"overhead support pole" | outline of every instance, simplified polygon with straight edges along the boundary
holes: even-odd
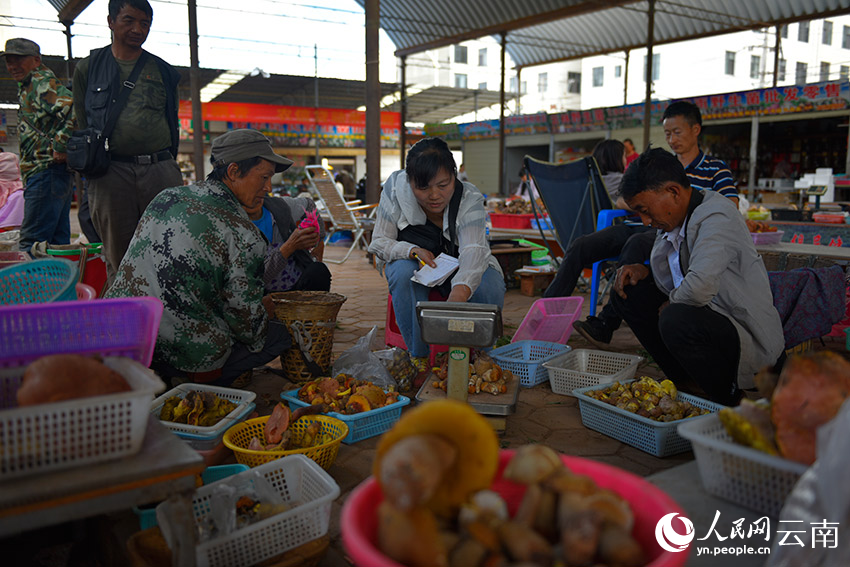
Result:
[[[315,162],[316,166],[321,163],[320,158],[320,135],[319,112],[319,89],[318,66],[317,44],[314,44],[314,117],[315,121],[314,126]]]
[[[777,25],[775,28],[775,35],[774,62],[774,69],[772,85],[774,88],[777,87],[779,72],[779,67],[781,44],[781,40],[780,31],[781,26]]]
[[[651,120],[651,109],[652,87],[653,65],[654,27],[655,5],[656,0],[648,0],[648,10],[647,47],[647,60],[645,82],[646,85],[644,107],[644,122],[643,147],[647,148],[649,144]]]
[[[202,106],[200,98],[200,80],[197,11],[196,0],[188,0],[189,43],[190,49],[190,84],[192,112],[193,136],[193,163],[195,171],[196,182],[203,180],[205,176],[204,159],[204,137],[202,111]]]
[[[381,160],[380,102],[379,63],[379,37],[380,7],[379,0],[366,0],[365,4],[366,58],[366,177],[367,181],[366,192],[366,203],[375,203],[379,201],[381,176],[380,167]]]
[[[515,114],[520,116],[521,112],[521,94],[522,96],[521,87],[521,75],[522,67],[517,67],[516,86],[516,95]]]
[[[506,170],[505,159],[505,80],[506,71],[505,68],[506,46],[506,30],[500,33],[501,39],[500,64],[501,73],[500,84],[500,108],[499,131],[499,177],[497,194],[502,195],[507,194],[505,187]]]
[[[400,169],[405,169],[406,148],[407,144],[406,135],[406,129],[405,125],[407,118],[406,74],[406,55],[400,56],[400,93],[401,97],[400,104],[400,138],[399,142],[400,154]]]
[[[747,188],[747,199],[753,202],[755,198],[756,176],[757,153],[759,134],[759,117],[756,113],[751,120],[751,131],[749,157],[748,181]]]
[[[71,40],[72,38],[71,27],[74,21],[64,21],[60,22],[66,27],[64,33],[66,36],[67,49],[66,72],[69,85],[71,82],[73,77],[72,58],[73,60],[72,51],[72,44]]]
[[[624,85],[624,89],[623,93],[624,97],[623,101],[623,105],[628,105],[628,86],[629,72],[630,54],[630,50],[625,51]]]

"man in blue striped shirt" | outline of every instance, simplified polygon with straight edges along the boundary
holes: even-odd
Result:
[[[706,154],[699,148],[698,140],[702,126],[701,112],[695,104],[687,101],[680,101],[670,104],[665,110],[662,120],[666,141],[684,168],[692,188],[715,191],[729,198],[737,208],[738,202],[737,189],[730,170],[722,160]],[[585,321],[576,321],[572,324],[578,332],[597,347],[604,348],[610,343],[614,331],[620,326],[621,318],[609,303],[603,308],[598,317],[590,316]],[[639,263],[647,259],[655,238],[656,231],[647,231],[632,236],[626,243],[621,252],[618,266],[633,263]]]

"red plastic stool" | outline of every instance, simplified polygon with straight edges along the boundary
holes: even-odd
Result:
[[[386,321],[385,328],[385,344],[389,346],[395,346],[407,350],[407,347],[402,336],[397,323],[391,297],[388,293],[388,300]],[[430,354],[429,359],[431,367],[435,366],[436,354],[448,351],[448,345],[430,345]],[[447,301],[437,290],[430,290],[428,301]]]

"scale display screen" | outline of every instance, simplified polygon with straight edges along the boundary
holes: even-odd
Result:
[[[828,188],[828,185],[812,185],[806,189],[806,195],[813,196],[821,196],[825,195]]]

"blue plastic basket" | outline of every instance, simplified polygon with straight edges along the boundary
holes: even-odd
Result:
[[[8,305],[28,303],[44,303],[58,301],[69,301],[77,299],[75,284],[78,278],[78,269],[76,264],[64,260],[54,259],[41,259],[14,265],[0,270],[0,305]]]
[[[343,421],[349,428],[349,434],[343,439],[343,443],[350,444],[379,435],[389,430],[399,420],[403,407],[410,403],[410,398],[400,395],[397,402],[384,407],[352,415],[341,414],[337,412],[331,412],[327,415]],[[297,398],[298,389],[292,389],[281,393],[281,397],[287,401],[291,410],[311,405]]]
[[[521,386],[530,387],[549,381],[548,371],[542,364],[572,349],[568,345],[551,342],[532,340],[521,340],[492,350],[489,354],[503,370],[510,370],[519,380]]]
[[[250,469],[247,465],[239,464],[228,464],[224,465],[211,466],[205,469],[201,474],[203,485],[207,485]],[[133,511],[139,519],[140,529],[144,530],[158,525],[156,514],[156,504],[146,508],[132,507]]]

